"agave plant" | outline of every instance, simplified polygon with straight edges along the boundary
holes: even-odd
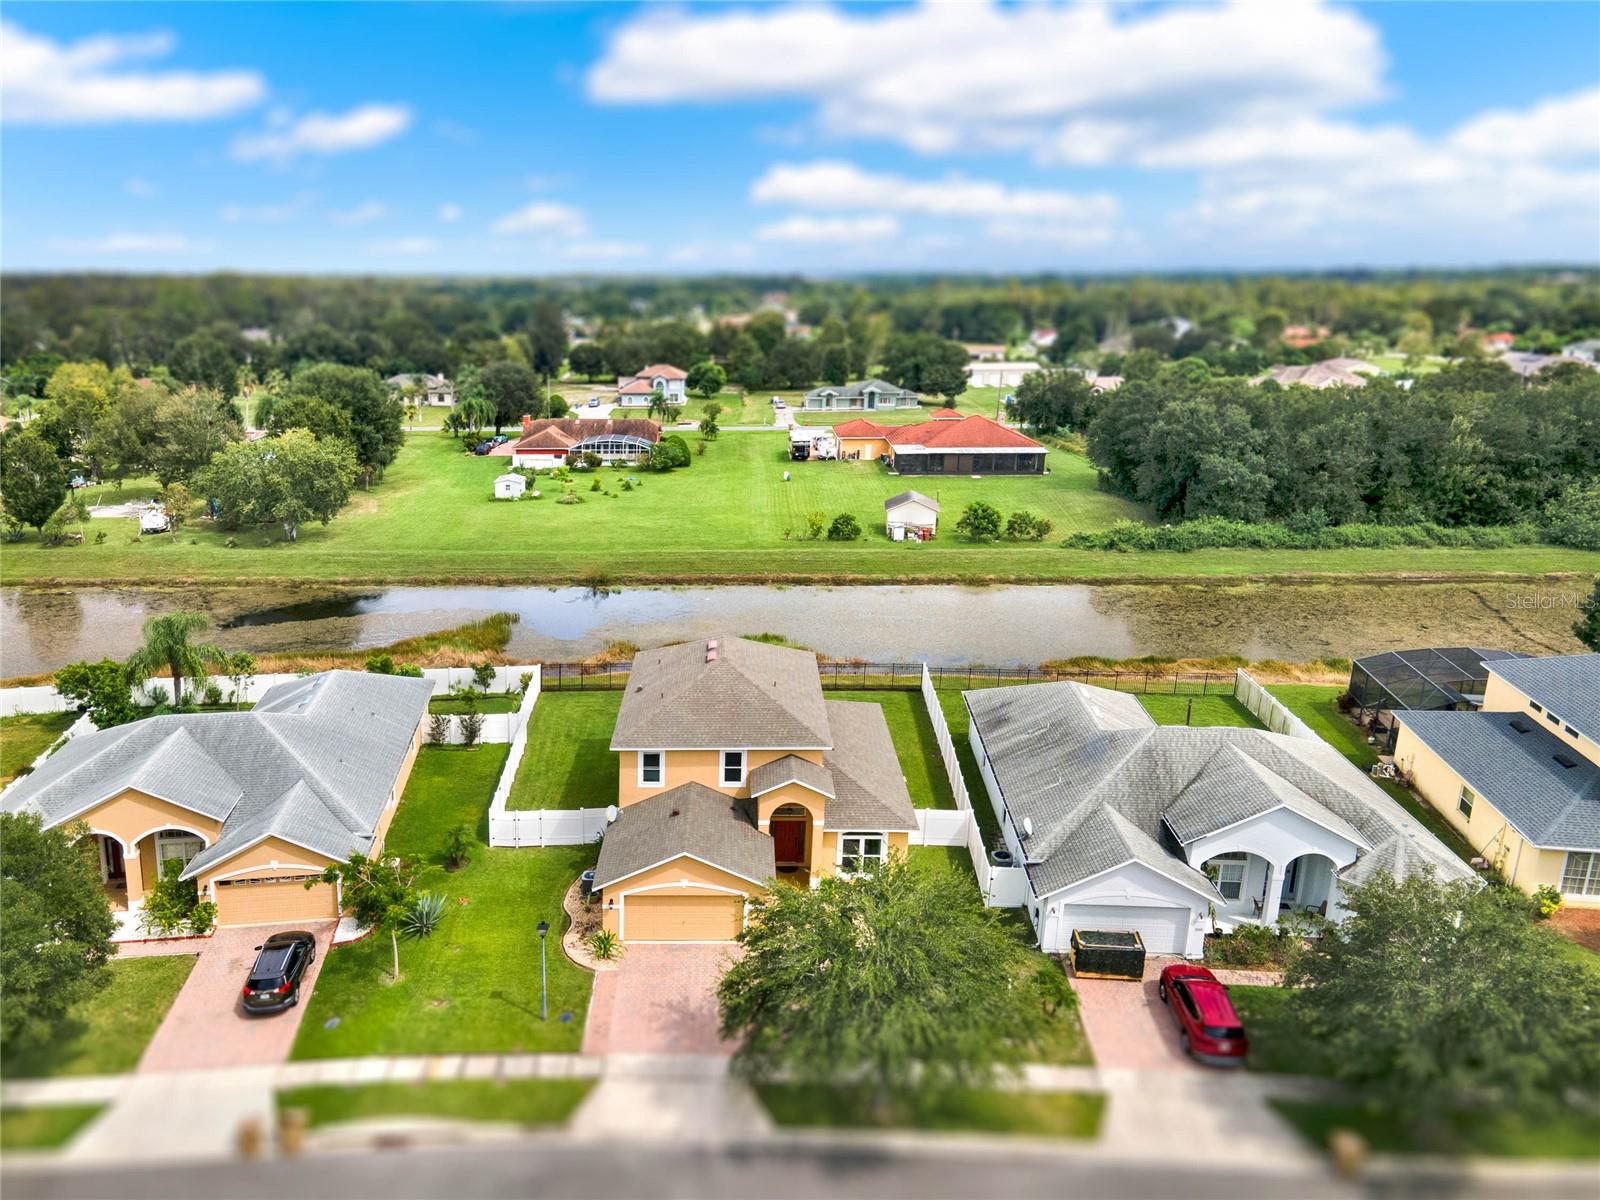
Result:
[[[613,931],[601,929],[589,936],[588,943],[591,951],[597,959],[604,961],[613,959],[617,956],[620,946],[617,936]]]
[[[405,910],[399,921],[400,932],[408,937],[421,938],[431,935],[441,922],[445,909],[445,899],[443,895],[431,892],[422,892],[415,896]]]

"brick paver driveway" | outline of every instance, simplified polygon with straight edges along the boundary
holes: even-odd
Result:
[[[138,1072],[150,1072],[276,1064],[286,1060],[317,977],[326,957],[336,922],[316,921],[296,925],[235,927],[219,930],[206,944],[194,968],[141,1059]],[[238,1003],[242,986],[262,941],[272,933],[301,927],[317,935],[318,953],[302,984],[300,1004],[282,1013],[257,1017],[245,1016]]]
[[[639,944],[626,949],[617,969],[596,974],[582,1048],[586,1054],[731,1054],[735,1046],[719,1038],[716,986],[737,948],[729,945],[698,945]]]
[[[1157,995],[1158,966],[1147,964],[1146,978],[1142,982],[1080,978],[1067,969],[1073,986],[1079,997],[1081,1019],[1097,1065],[1104,1068],[1167,1069],[1181,1071],[1199,1068],[1180,1050],[1176,1025]]]

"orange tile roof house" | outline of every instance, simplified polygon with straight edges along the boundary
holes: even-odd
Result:
[[[965,415],[945,409],[928,421],[908,425],[886,426],[861,418],[836,425],[840,459],[886,459],[895,471],[903,475],[974,474],[1044,474],[1047,447],[1027,436],[980,414]]]
[[[814,654],[739,638],[719,638],[642,651],[634,660],[609,747],[618,755],[618,815],[603,836],[594,882],[606,927],[626,941],[716,942],[730,940],[743,928],[747,901],[780,881],[806,887],[825,875],[846,874],[879,863],[893,850],[905,853],[918,822],[882,708],[876,704],[825,700]]]
[[[624,407],[647,408],[654,392],[661,391],[672,403],[681,404],[687,401],[686,384],[687,373],[678,367],[667,364],[650,364],[634,374],[618,378],[618,405]]]
[[[655,422],[641,418],[601,419],[566,418],[548,418],[536,420],[524,417],[522,437],[509,445],[513,467],[536,467],[561,465],[570,454],[596,453],[604,462],[633,461],[647,457],[660,439],[660,428]]]

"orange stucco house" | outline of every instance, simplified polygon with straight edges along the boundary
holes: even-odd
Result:
[[[814,654],[739,638],[720,638],[641,652],[635,658],[610,745],[618,757],[618,817],[605,832],[595,878],[605,926],[626,941],[729,941],[743,929],[748,900],[779,881],[806,887],[826,875],[861,870],[884,860],[892,848],[904,852],[918,823],[886,722],[879,705],[825,700]]]
[[[353,852],[372,855],[381,847],[420,745],[432,685],[424,680],[334,670],[277,685],[249,712],[175,714],[153,717],[75,738],[4,793],[3,810],[37,814],[46,827],[80,828],[92,842],[112,908],[136,911],[170,859],[183,862],[182,878],[196,880],[201,896],[217,903],[219,925],[244,925],[338,917],[342,904],[334,884],[304,884]]]

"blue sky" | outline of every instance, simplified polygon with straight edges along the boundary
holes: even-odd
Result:
[[[1600,6],[1580,3],[1331,5],[1287,0],[1259,5],[674,6],[471,4],[7,4],[0,81],[0,263],[7,269],[242,270],[449,273],[950,270],[1009,272],[1600,262]]]

